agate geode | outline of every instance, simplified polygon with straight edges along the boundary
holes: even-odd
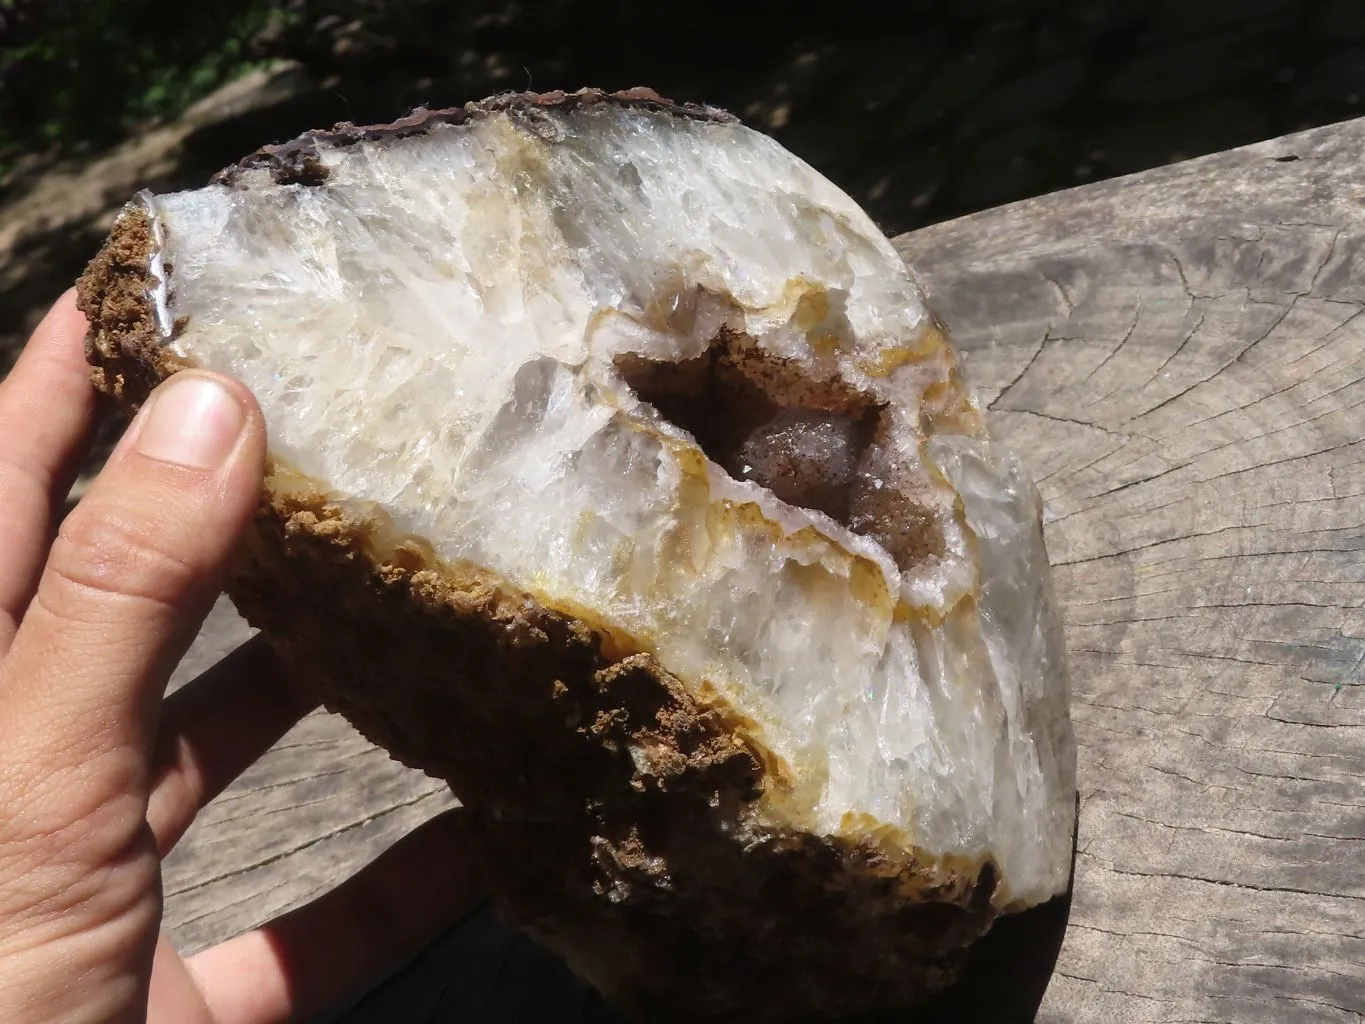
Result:
[[[1000,914],[1044,902],[1067,887],[1074,807],[1074,765],[1065,671],[1036,494],[1017,457],[991,440],[953,349],[893,246],[851,199],[775,142],[713,108],[677,106],[643,91],[510,96],[370,127],[344,125],[256,153],[202,189],[132,201],[80,284],[97,384],[136,405],[161,378],[187,365],[230,372],[251,387],[268,419],[272,467],[262,505],[229,586],[234,601],[339,712],[405,762],[447,780],[470,813],[491,884],[504,910],[640,1019],[772,1018],[901,1004],[949,981],[966,948]]]

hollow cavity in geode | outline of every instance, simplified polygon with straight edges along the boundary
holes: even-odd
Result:
[[[797,1009],[870,1007],[942,985],[964,945],[997,913],[1038,903],[1066,889],[1073,818],[1074,770],[1065,674],[1035,493],[1016,457],[990,439],[952,348],[895,250],[851,199],[774,142],[710,108],[677,108],[647,93],[513,96],[370,128],[344,126],[256,154],[203,190],[138,198],[81,284],[99,382],[136,400],[160,376],[186,364],[228,371],[246,382],[264,408],[276,470],[233,597],[354,721],[404,759],[446,778],[485,825],[505,901],[604,989],[633,1003],[770,1019]],[[806,981],[759,984],[760,967]],[[700,932],[715,940],[709,953],[687,944]]]

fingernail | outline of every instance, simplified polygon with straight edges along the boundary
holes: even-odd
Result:
[[[232,452],[245,425],[246,415],[240,403],[222,386],[210,378],[194,376],[178,376],[165,383],[152,397],[145,421],[137,435],[136,445],[141,454],[153,459],[189,468],[212,470],[222,465]]]

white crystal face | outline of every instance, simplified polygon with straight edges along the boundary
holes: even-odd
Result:
[[[860,836],[893,826],[931,854],[995,858],[1003,878],[1000,905],[1036,904],[1067,886],[1074,788],[1066,683],[1035,494],[1016,458],[988,440],[970,397],[954,425],[925,414],[930,394],[961,391],[953,353],[927,315],[916,282],[885,237],[845,194],[767,137],[738,125],[604,104],[523,117],[499,112],[398,140],[320,147],[322,184],[276,184],[262,167],[225,186],[143,199],[157,229],[166,342],[182,357],[243,379],[264,408],[274,454],[348,503],[387,510],[397,530],[426,537],[441,557],[483,565],[552,607],[591,616],[650,652],[697,694],[712,688],[751,719],[797,783],[764,794],[765,814],[818,833]]]

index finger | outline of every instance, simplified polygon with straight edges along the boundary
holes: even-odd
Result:
[[[80,505],[65,519],[9,655],[0,667],[0,766],[10,802],[26,806],[25,829],[51,846],[73,825],[108,807],[137,827],[144,828],[148,762],[164,685],[216,596],[219,575],[258,503],[264,466],[265,426],[250,394],[236,381],[190,370],[175,375],[154,392]]]
[[[0,659],[7,653],[45,560],[55,506],[69,485],[94,416],[95,397],[82,347],[87,324],[76,306],[74,289],[62,296],[39,325],[10,374],[0,384],[0,514],[4,515],[5,529],[0,532],[0,593]]]

